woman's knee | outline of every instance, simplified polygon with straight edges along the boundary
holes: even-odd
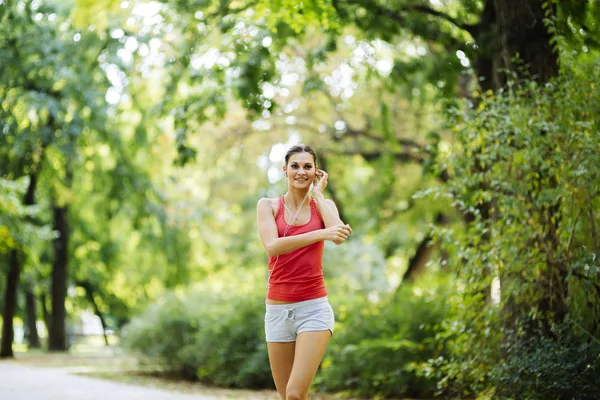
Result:
[[[299,390],[292,387],[288,387],[286,391],[286,400],[306,400],[307,398],[307,394],[303,393]]]

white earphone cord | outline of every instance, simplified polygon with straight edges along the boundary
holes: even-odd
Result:
[[[268,272],[268,277],[266,286],[268,290],[270,283],[270,278],[277,264],[279,257],[279,255],[278,255],[273,266]],[[296,211],[296,212],[292,218],[291,222],[293,223],[295,220],[299,212],[302,208],[304,202],[308,196],[308,191],[301,203],[301,204]],[[292,225],[285,222],[285,209],[284,212],[284,222],[287,225],[281,238],[285,237],[289,229]],[[285,204],[285,200],[283,200],[283,204],[285,208],[289,210]],[[286,181],[286,186],[287,184],[287,179]],[[285,188],[284,186],[284,190],[285,192]]]

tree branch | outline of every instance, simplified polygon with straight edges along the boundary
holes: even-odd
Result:
[[[459,21],[455,18],[448,15],[440,11],[433,9],[428,6],[424,5],[415,5],[408,8],[410,10],[430,15],[447,21],[451,23],[455,26],[466,31],[474,37],[476,33],[477,25],[463,23]]]
[[[473,36],[477,28],[477,26],[462,23],[446,14],[432,9],[426,6],[411,6],[397,11],[386,8],[376,8],[372,11],[378,15],[386,16],[399,24],[399,26],[403,26],[409,24],[409,21],[400,13],[413,11],[419,13],[431,15],[441,18],[450,22],[459,28],[469,32]],[[433,38],[437,40],[442,36],[443,36],[455,45],[460,45],[464,43],[457,38],[443,31],[436,27],[435,29],[429,25],[427,34],[419,34],[419,36]]]
[[[222,17],[226,15],[231,15],[240,13],[256,5],[258,3],[254,1],[251,1],[246,4],[235,9],[229,8],[230,2],[221,2],[220,6],[219,6],[218,10],[213,13],[209,14],[209,17],[212,18]]]
[[[385,140],[382,136],[370,134],[371,130],[369,125],[364,129],[352,129],[346,124],[347,127],[345,136],[356,137],[362,136],[371,139],[380,143],[384,142]],[[400,145],[417,149],[422,150],[423,146],[414,140],[396,137],[396,142]]]
[[[592,280],[592,278],[584,274],[577,271],[571,271],[571,275],[587,281],[594,286],[598,294],[600,295],[600,285]],[[560,271],[564,273],[567,273],[566,269],[560,267]]]
[[[401,152],[394,154],[395,159],[401,162],[415,162],[421,164],[425,162],[425,159],[419,155],[408,152]],[[359,152],[347,151],[343,151],[337,154],[350,155],[359,155],[363,157],[367,161],[372,161],[382,157],[384,153],[379,151],[369,152]]]
[[[400,162],[407,163],[414,162],[420,164],[425,164],[426,159],[417,153],[409,152],[400,152],[395,154],[395,159]],[[366,161],[372,161],[377,159],[383,156],[383,152],[376,151],[372,152],[365,152],[355,151],[345,150],[347,151],[338,152],[338,154],[351,156],[355,155],[359,155],[363,157]],[[444,183],[448,182],[451,178],[451,177],[447,169],[443,169],[437,176],[440,181]]]
[[[326,97],[330,103],[338,119],[344,122],[346,126],[346,130],[344,135],[340,137],[334,136],[334,140],[339,142],[345,137],[364,137],[380,143],[384,143],[384,139],[381,135],[372,134],[372,124],[368,116],[365,116],[366,121],[366,127],[362,129],[353,129],[341,113],[337,109],[338,104],[330,93],[324,89],[317,90]],[[396,136],[397,143],[403,146],[414,148],[421,150],[423,146],[415,141],[410,139],[399,138]]]

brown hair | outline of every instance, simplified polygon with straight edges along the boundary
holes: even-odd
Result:
[[[310,153],[313,157],[315,165],[316,165],[317,161],[317,157],[313,149],[309,146],[303,144],[299,144],[293,146],[289,148],[285,156],[285,162],[287,166],[289,159],[293,153]]]

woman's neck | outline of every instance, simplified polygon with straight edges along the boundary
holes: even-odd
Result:
[[[302,191],[294,189],[290,189],[284,196],[284,198],[289,206],[293,207],[296,209],[300,207],[302,203],[307,204],[305,199],[308,194],[309,190],[302,190]]]

